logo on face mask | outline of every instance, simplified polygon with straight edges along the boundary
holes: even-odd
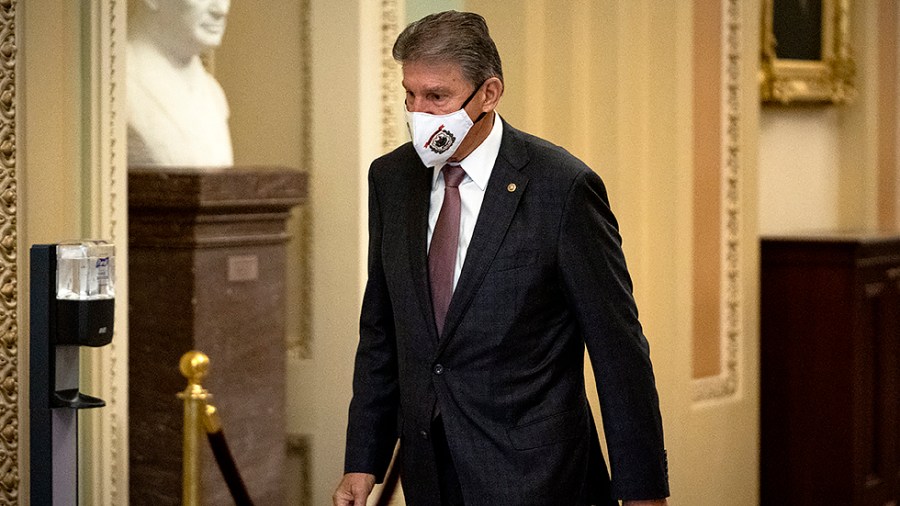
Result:
[[[441,115],[406,110],[407,124],[412,142],[417,154],[426,167],[440,167],[453,156],[474,124],[481,120],[488,113],[484,111],[473,121],[465,110],[466,105],[470,102],[482,85],[479,85],[455,112]]]
[[[456,138],[449,130],[445,129],[444,125],[441,125],[431,136],[424,146],[435,153],[440,154],[444,153],[454,145]]]

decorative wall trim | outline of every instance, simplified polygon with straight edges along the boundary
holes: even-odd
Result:
[[[116,33],[125,34],[124,2],[108,0],[106,12],[107,19],[103,26],[106,33],[104,63],[106,82],[102,83],[106,91],[106,102],[102,117],[106,122],[106,130],[102,136],[108,179],[101,177],[101,184],[108,196],[107,213],[100,213],[104,231],[117,246],[117,271],[118,287],[116,317],[119,322],[119,340],[115,338],[101,360],[103,370],[108,371],[109,398],[108,417],[109,457],[109,469],[102,470],[108,472],[110,481],[107,497],[110,504],[128,504],[127,391],[127,325],[121,325],[127,317],[127,294],[121,289],[127,287],[127,232],[122,224],[127,222],[127,205],[122,205],[127,199],[124,182],[126,176],[125,150],[124,137],[121,133],[126,115],[118,113],[123,103],[116,91],[125,89],[120,85],[125,75],[118,71],[116,59],[121,58],[120,49],[124,49],[117,41]]]
[[[310,205],[301,205],[294,209],[294,221],[289,225],[292,240],[298,243],[292,245],[297,253],[297,266],[300,278],[300,286],[296,301],[291,301],[299,306],[300,319],[295,332],[291,332],[287,337],[286,346],[288,359],[299,360],[312,358],[311,345],[312,332],[311,328],[312,312],[310,287],[311,271],[311,260],[312,220],[309,213]],[[312,109],[313,105],[312,88],[312,50],[310,34],[311,30],[311,15],[310,0],[300,0],[300,21],[298,29],[300,36],[300,87],[301,91],[300,118],[301,170],[309,172],[312,168]]]
[[[88,456],[86,478],[91,481],[87,489],[93,504],[104,505],[128,504],[128,426],[127,422],[128,304],[127,276],[128,254],[127,213],[127,170],[125,138],[126,117],[123,111],[124,51],[126,28],[126,2],[122,0],[102,0],[85,5],[82,37],[89,41],[81,58],[90,63],[89,91],[82,109],[87,112],[84,128],[87,166],[84,170],[90,174],[88,192],[91,197],[90,232],[96,237],[112,241],[116,247],[116,318],[115,334],[111,345],[90,351],[85,358],[85,368],[92,393],[107,401],[107,407],[86,414],[93,451]]]
[[[312,88],[312,50],[310,33],[312,29],[310,0],[300,0],[300,10],[301,16],[299,30],[300,30],[301,84],[303,92],[301,99],[301,122],[302,134],[301,138],[302,150],[302,169],[308,171],[312,168],[312,109],[313,105]]]
[[[0,0],[0,376],[0,455],[0,501],[4,504],[19,504],[20,491],[19,448],[19,395],[20,391],[18,301],[17,278],[17,267],[19,246],[17,238],[17,176],[16,172],[17,132],[16,114],[17,110],[16,75],[18,38],[16,32],[17,0]]]
[[[388,152],[402,143],[402,132],[397,117],[400,106],[399,102],[403,96],[401,84],[401,69],[392,56],[392,50],[394,42],[405,25],[403,21],[403,10],[399,0],[382,0],[381,5],[382,14],[381,33],[381,102],[382,130],[382,151]]]
[[[743,89],[742,66],[742,13],[740,0],[722,0],[724,12],[722,21],[724,49],[723,53],[722,112],[722,165],[723,169],[721,221],[722,227],[722,292],[720,296],[722,316],[721,331],[722,371],[719,375],[693,380],[693,401],[706,401],[731,397],[736,394],[740,384],[741,347],[743,342],[742,297],[742,215],[743,210],[741,189],[742,107],[741,95]]]
[[[312,473],[311,436],[306,434],[289,433],[287,436],[287,454],[288,470],[293,478],[292,482],[297,484],[297,489],[293,491],[296,495],[292,498],[297,501],[297,506],[310,506],[312,503]]]

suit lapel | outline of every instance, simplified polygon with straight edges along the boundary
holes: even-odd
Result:
[[[410,272],[416,298],[420,308],[420,313],[424,316],[428,330],[435,343],[438,338],[431,300],[427,261],[427,238],[428,216],[433,172],[416,160],[415,166],[410,175],[411,183],[411,194],[408,199],[409,204],[407,222],[408,253],[410,264]]]
[[[504,130],[499,155],[492,171],[463,267],[449,307],[444,329],[437,354],[441,353],[454,333],[479,287],[505,236],[529,180],[520,170],[528,161],[527,149],[519,137],[519,132],[503,122]]]

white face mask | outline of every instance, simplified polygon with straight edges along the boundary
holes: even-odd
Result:
[[[407,124],[412,142],[418,155],[426,167],[442,167],[453,155],[474,124],[482,119],[486,113],[483,113],[473,122],[464,109],[469,102],[482,86],[478,86],[463,104],[460,109],[452,113],[443,115],[436,115],[420,112],[412,112],[406,110]]]

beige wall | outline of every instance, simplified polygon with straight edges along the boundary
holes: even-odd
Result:
[[[363,180],[366,154],[361,152],[361,114],[364,106],[361,102],[360,89],[364,81],[361,70],[361,7],[358,2],[333,2],[326,0],[312,0],[312,32],[314,76],[312,85],[314,134],[312,178],[312,274],[311,296],[313,301],[311,357],[303,367],[296,369],[291,383],[303,391],[294,407],[308,412],[293,424],[294,429],[314,435],[311,444],[313,492],[311,504],[326,504],[343,471],[343,443],[355,345],[358,338],[356,321],[362,289],[360,266],[365,260],[361,252],[365,231],[361,223],[365,213],[360,203],[365,191]]]
[[[19,169],[22,215],[20,237],[23,244],[55,242],[80,236],[83,224],[83,196],[81,160],[82,153],[81,138],[82,128],[80,95],[82,91],[81,65],[80,6],[70,2],[37,2],[22,6],[21,81],[23,87],[20,91],[22,137],[20,141]]]
[[[19,264],[20,346],[19,432],[20,454],[18,463],[22,494],[26,493],[30,484],[27,471],[30,460],[28,454],[28,329],[27,325],[28,263],[27,251],[31,244],[56,242],[81,236],[83,222],[82,199],[81,147],[79,136],[81,131],[79,94],[81,89],[80,68],[79,5],[69,2],[30,2],[27,6],[19,3],[19,82],[17,119],[21,133],[18,139],[17,168]]]
[[[761,234],[784,233],[792,231],[836,228],[841,225],[840,201],[842,191],[839,112],[833,108],[800,106],[795,108],[767,107],[762,110],[760,121],[760,151],[759,180],[760,194],[759,217]],[[861,196],[863,188],[857,186],[852,193]]]
[[[694,16],[691,3],[628,2],[575,0],[566,3],[538,1],[521,4],[518,16],[508,17],[511,2],[468,0],[465,6],[486,16],[503,58],[507,87],[499,112],[514,125],[559,143],[587,162],[605,179],[620,225],[642,319],[650,342],[661,398],[672,480],[673,504],[755,504],[757,499],[756,412],[758,406],[755,350],[755,218],[745,219],[740,251],[744,268],[744,327],[737,391],[719,400],[695,403],[692,379],[692,314],[695,309],[691,298],[694,269],[691,236],[697,232],[692,202],[705,196],[693,192],[693,136],[704,132],[694,132],[692,109],[695,84],[712,94],[711,101],[722,100],[714,82],[693,83],[693,52],[713,50],[707,47],[693,47]],[[742,128],[750,129],[741,144],[742,194],[754,196],[755,92],[743,94]],[[754,84],[757,23],[752,4],[742,15],[744,42],[743,75],[747,84]],[[744,200],[747,210],[754,210],[754,201]],[[712,159],[723,158],[713,147]],[[711,2],[694,2],[698,9]]]
[[[304,105],[304,64],[304,39],[309,35],[302,32],[304,20],[309,14],[303,10],[305,1],[289,1],[265,0],[250,2],[232,1],[227,29],[222,45],[216,50],[214,60],[214,73],[225,91],[231,110],[230,124],[236,165],[243,166],[260,164],[299,167],[303,163]]]
[[[760,234],[767,235],[802,230],[883,228],[896,231],[896,198],[897,172],[896,159],[884,160],[885,156],[893,158],[897,142],[896,118],[887,118],[885,114],[895,114],[897,62],[893,62],[894,79],[884,73],[885,61],[880,59],[885,48],[883,40],[896,42],[897,26],[881,22],[887,9],[897,9],[893,2],[853,2],[851,17],[852,46],[857,66],[856,88],[857,95],[850,103],[841,105],[767,106],[762,107],[760,124],[759,205]],[[894,33],[881,33],[890,29]]]

